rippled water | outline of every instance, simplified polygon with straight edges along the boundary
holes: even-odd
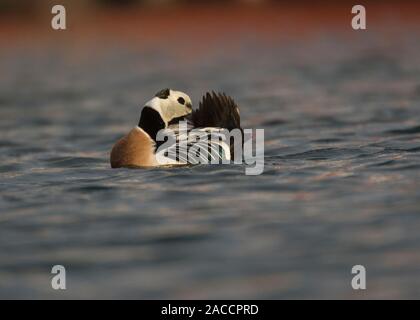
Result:
[[[37,50],[10,50],[2,53],[0,87],[0,298],[359,298],[420,297],[420,44],[417,36],[407,34],[392,41],[373,35],[366,35],[355,41],[331,34],[311,40],[272,44],[243,41],[240,47],[218,48],[198,56],[187,56],[158,49],[144,51],[123,47],[107,47],[86,57],[51,48]],[[195,103],[207,89],[222,90],[233,96],[240,105],[243,127],[265,129],[265,170],[261,176],[245,176],[243,166],[200,166],[166,169],[110,170],[107,154],[114,142],[137,123],[141,104],[158,90],[167,86],[190,93]],[[368,290],[362,293],[351,290],[351,266],[363,264],[368,272]],[[67,291],[52,291],[50,268],[56,264],[65,265],[67,272]]]

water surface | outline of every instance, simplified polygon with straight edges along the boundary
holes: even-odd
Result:
[[[0,298],[397,298],[420,298],[420,68],[418,36],[407,34],[397,39],[383,39],[380,34],[369,34],[354,41],[331,32],[310,40],[301,41],[260,43],[254,39],[245,39],[235,48],[217,48],[195,59],[158,48],[142,50],[121,46],[105,46],[85,58],[74,56],[54,47],[33,51],[20,49],[4,51],[0,64]],[[137,124],[141,105],[160,89],[168,87],[188,92],[196,103],[205,90],[222,90],[234,97],[240,106],[243,127],[265,129],[265,170],[261,176],[246,176],[243,165],[200,166],[166,169],[110,170],[108,152],[116,140]],[[362,293],[351,290],[351,266],[363,264],[368,269],[368,290]],[[67,272],[67,291],[55,293],[50,286],[50,269],[55,264],[65,265]]]

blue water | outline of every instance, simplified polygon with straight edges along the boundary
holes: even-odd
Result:
[[[67,48],[9,49],[0,54],[0,298],[407,298],[420,298],[420,62],[418,37],[408,33],[392,40],[373,34],[362,36],[356,41],[331,33],[317,39],[284,43],[256,43],[246,38],[239,47],[217,48],[193,59],[156,47],[146,50],[108,44],[75,56]],[[261,176],[245,176],[244,165],[200,166],[165,169],[110,169],[108,154],[114,142],[137,124],[141,105],[164,86],[188,92],[196,105],[205,90],[224,90],[240,104],[243,128],[265,128],[265,169]],[[367,290],[362,292],[351,289],[351,267],[359,263],[367,268]],[[51,290],[51,267],[56,264],[65,265],[67,273],[67,291]]]

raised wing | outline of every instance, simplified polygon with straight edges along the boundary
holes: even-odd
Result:
[[[209,93],[207,92],[200,103],[198,109],[194,111],[188,117],[195,128],[206,128],[210,127],[226,129],[230,131],[234,129],[239,129],[241,132],[243,141],[243,130],[240,124],[240,119],[239,108],[233,99],[224,93],[214,93],[216,92]],[[232,158],[234,155],[234,146],[233,141],[227,142],[230,146]]]

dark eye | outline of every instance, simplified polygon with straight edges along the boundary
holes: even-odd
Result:
[[[181,104],[184,105],[185,103],[185,99],[181,97],[179,97],[177,101]]]

